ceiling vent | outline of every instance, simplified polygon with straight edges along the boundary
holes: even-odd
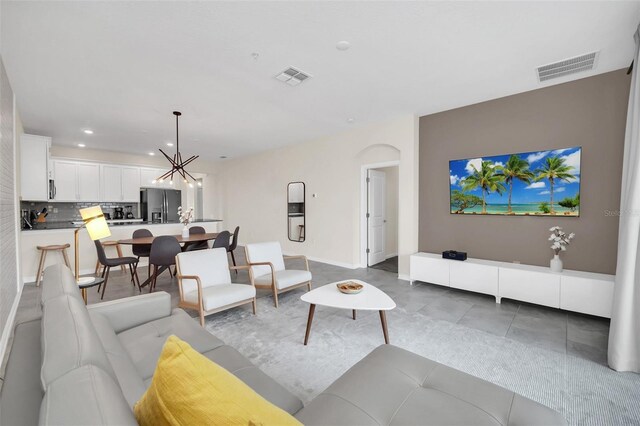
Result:
[[[285,83],[291,86],[296,86],[303,82],[311,77],[310,75],[293,67],[290,67],[275,77],[276,79]]]
[[[595,68],[598,52],[592,52],[587,54],[582,55],[554,63],[538,67],[537,72],[538,78],[540,82],[580,72],[591,70]]]

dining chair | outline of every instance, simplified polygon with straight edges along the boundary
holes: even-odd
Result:
[[[136,282],[139,290],[141,292],[140,282],[137,273],[137,267],[138,259],[134,257],[123,257],[107,258],[103,245],[98,239],[93,242],[95,243],[98,259],[104,267],[102,274],[102,278],[104,278],[104,282],[98,286],[98,291],[102,290],[101,297],[103,300],[108,280],[111,267],[119,267],[122,265],[128,265],[132,280],[136,286]]]
[[[231,236],[230,232],[225,230],[225,231],[220,232],[216,237],[212,245],[212,248],[224,248],[227,252],[230,245],[230,240]]]
[[[136,244],[132,244],[132,253],[140,260],[141,257],[150,257],[151,244],[142,244],[144,245]],[[153,234],[147,229],[137,229],[132,233],[132,238],[136,238],[153,237]],[[151,274],[151,265],[149,261],[148,266],[148,276],[152,275]]]
[[[210,248],[207,241],[200,241],[202,242],[187,243],[186,247],[184,247],[183,251],[188,252],[186,251],[202,250]],[[189,234],[192,235],[201,234],[205,234],[206,230],[201,226],[196,226],[189,228]]]
[[[251,284],[240,284],[232,283],[230,269],[248,269],[250,266],[230,267],[228,263],[227,253],[225,248],[220,247],[209,250],[202,250],[179,253],[176,257],[176,268],[178,269],[179,301],[178,307],[194,309],[198,311],[200,320],[200,325],[204,327],[204,316],[249,303],[252,303],[254,316],[256,312],[256,288]]]
[[[304,286],[310,291],[311,287],[312,274],[309,270],[308,259],[304,256],[283,256],[281,246],[279,242],[266,242],[262,243],[247,244],[245,247],[246,261],[250,265],[249,274],[251,283],[257,288],[262,288],[271,289],[273,293],[275,307],[278,308],[278,294]],[[284,259],[300,259],[304,260],[306,270],[300,270],[286,269]]]
[[[236,266],[236,262],[234,254],[234,250],[237,248],[238,240],[238,236],[240,227],[238,226],[237,226],[234,231],[232,238],[232,240],[228,248],[227,247],[227,252],[231,254],[232,261],[234,266]],[[236,271],[236,275],[238,273],[237,269]]]
[[[153,241],[151,247],[149,261],[153,266],[153,278],[151,282],[149,292],[152,292],[155,288],[157,280],[159,268],[167,267],[170,273],[171,274],[170,266],[175,265],[175,261],[176,255],[182,252],[182,249],[176,238],[172,236],[158,236]]]

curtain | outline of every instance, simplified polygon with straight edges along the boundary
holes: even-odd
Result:
[[[635,51],[626,127],[622,179],[616,276],[608,350],[608,365],[615,370],[640,372],[640,260],[638,256],[640,252],[640,82],[639,78],[640,70],[639,52],[640,48],[640,26],[634,35],[635,43]]]

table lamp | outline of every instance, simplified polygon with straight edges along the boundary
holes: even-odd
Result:
[[[79,231],[86,226],[89,236],[93,241],[108,237],[111,233],[100,206],[86,207],[88,208],[79,209],[83,222],[83,224],[74,231],[75,257],[75,272],[76,282],[79,284],[86,284],[95,280],[95,277],[86,277],[80,278],[79,273]]]

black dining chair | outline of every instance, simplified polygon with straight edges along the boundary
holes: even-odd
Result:
[[[183,251],[176,238],[172,236],[159,236],[154,239],[151,247],[149,261],[153,266],[153,278],[151,282],[149,292],[152,292],[155,288],[157,280],[159,268],[168,268],[171,274],[170,266],[175,265],[175,256]]]
[[[132,282],[138,286],[139,292],[141,289],[139,279],[137,273],[137,267],[138,259],[134,257],[123,257],[107,258],[103,245],[98,239],[94,241],[97,251],[98,259],[104,267],[102,274],[102,278],[104,278],[104,282],[97,287],[99,292],[102,288],[101,299],[103,299],[109,276],[110,269],[113,267],[119,267],[122,265],[128,265],[131,274]]]
[[[137,257],[139,261],[141,257],[150,257],[151,244],[143,244],[145,245],[133,244],[132,247],[132,253]],[[132,238],[136,238],[153,237],[153,234],[147,229],[138,229],[133,232]],[[152,275],[151,274],[151,265],[149,261],[148,266],[148,276]]]
[[[230,241],[231,235],[229,231],[223,231],[218,234],[213,243],[212,248],[225,248],[228,252],[228,250],[230,246]]]
[[[187,244],[183,251],[190,251],[208,249],[209,246],[207,241],[203,241],[199,242],[195,242]],[[189,228],[189,234],[192,235],[201,234],[205,234],[206,230],[200,226],[196,226]]]
[[[234,254],[234,250],[237,248],[238,240],[238,236],[240,227],[238,226],[237,226],[234,231],[232,240],[228,248],[227,247],[227,252],[231,254],[232,261],[234,266],[237,266]],[[237,275],[238,271],[236,268],[236,273]]]

